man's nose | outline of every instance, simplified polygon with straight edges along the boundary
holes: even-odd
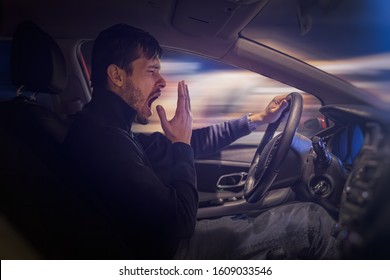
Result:
[[[157,82],[157,86],[160,88],[164,88],[166,86],[166,82],[164,78],[160,75],[158,80]]]

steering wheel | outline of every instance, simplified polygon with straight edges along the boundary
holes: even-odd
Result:
[[[301,118],[303,103],[302,97],[299,93],[293,92],[286,97],[290,104],[288,106],[277,121],[268,125],[267,129],[258,146],[250,167],[244,187],[244,196],[247,201],[251,203],[255,203],[261,199],[271,186],[278,174],[281,165],[288,153]],[[290,112],[285,127],[282,133],[273,139],[272,139],[284,116],[289,109]]]

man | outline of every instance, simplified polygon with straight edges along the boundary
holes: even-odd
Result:
[[[160,59],[162,51],[158,43],[149,33],[123,24],[117,24],[100,33],[95,41],[92,54],[92,75],[93,97],[76,119],[65,141],[66,153],[75,169],[85,178],[87,187],[102,201],[114,223],[121,233],[134,258],[243,258],[252,257],[265,258],[272,257],[297,258],[304,252],[304,257],[329,257],[328,251],[333,245],[331,238],[322,230],[328,230],[332,221],[321,208],[313,204],[305,204],[276,208],[254,219],[247,219],[244,223],[226,218],[211,222],[196,221],[198,198],[194,158],[217,150],[248,134],[259,125],[276,121],[287,106],[285,96],[278,96],[269,104],[264,112],[193,131],[191,109],[188,88],[184,81],[179,82],[177,108],[173,118],[168,121],[163,106],[157,106],[157,110],[165,136],[158,132],[149,136],[132,134],[131,126],[134,120],[145,125],[152,114],[152,104],[159,97],[166,83],[160,73]],[[286,210],[291,219],[272,225]],[[235,242],[217,235],[222,229],[228,229],[227,235]],[[246,229],[236,232],[234,227],[240,224]],[[231,244],[218,244],[218,238]],[[296,240],[287,236],[292,232]],[[213,250],[208,250],[211,239]],[[311,225],[310,215],[315,222]],[[296,223],[306,223],[302,227]]]

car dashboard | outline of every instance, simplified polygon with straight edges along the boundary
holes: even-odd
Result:
[[[340,233],[338,234],[344,258],[362,258],[367,259],[388,258],[390,246],[387,238],[390,233],[390,227],[388,221],[390,217],[390,175],[389,171],[390,163],[390,123],[388,114],[368,106],[341,105],[337,106],[323,106],[320,111],[336,125],[329,129],[336,132],[323,131],[324,136],[330,134],[329,147],[335,155],[343,159],[344,166],[350,170],[343,191],[340,204],[339,221]]]
[[[298,142],[300,146],[307,146],[306,153],[291,152],[285,161],[281,179],[274,182],[275,193],[279,194],[275,203],[288,203],[295,200],[312,201],[322,205],[338,221],[334,234],[338,236],[341,245],[343,258],[368,258],[372,259],[381,258],[388,258],[390,246],[386,238],[390,233],[390,227],[388,221],[390,217],[390,171],[390,119],[386,113],[369,106],[359,105],[329,105],[321,107],[320,111],[331,125],[315,134],[326,143],[326,149],[332,156],[332,163],[324,170],[316,168],[316,155],[312,148],[312,140],[299,136],[303,140]],[[222,190],[216,193],[202,192],[200,197],[204,199],[199,210],[200,218],[216,215],[222,211],[229,210],[239,202],[236,194]],[[199,174],[204,175],[203,169],[209,171],[212,166],[225,173],[240,172],[247,170],[249,163],[237,162],[233,164],[227,161],[229,153],[239,154],[248,157],[252,148],[239,146],[228,149],[213,160],[211,164],[210,159],[198,161]],[[311,190],[316,186],[319,177],[330,183],[333,189],[330,195],[319,196]],[[249,208],[242,205],[239,209],[251,210],[265,206],[260,203]],[[206,202],[214,204],[203,208]],[[201,186],[209,184],[200,180]],[[209,178],[209,176],[200,176],[200,178]],[[292,186],[293,194],[288,186]],[[287,200],[280,197],[290,197]]]

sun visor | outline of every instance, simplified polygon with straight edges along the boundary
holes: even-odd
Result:
[[[203,0],[196,1],[186,0],[178,0],[173,16],[172,23],[175,28],[180,31],[189,35],[204,37],[215,37],[228,38],[232,36],[236,36],[241,30],[270,0],[219,0],[215,1]]]

